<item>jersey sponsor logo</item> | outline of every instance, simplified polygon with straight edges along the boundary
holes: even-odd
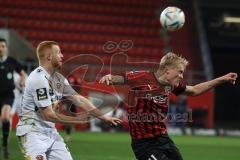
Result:
[[[146,98],[151,98],[155,103],[160,104],[166,104],[168,101],[168,96],[166,95],[161,95],[149,97],[152,95],[146,95]]]
[[[46,88],[41,88],[36,90],[37,94],[38,101],[48,99],[47,91]]]
[[[145,95],[145,99],[146,98],[150,100],[151,100],[155,101],[153,102],[159,104],[164,104],[168,103],[168,96],[166,95],[159,95],[155,96],[150,93],[148,93]]]

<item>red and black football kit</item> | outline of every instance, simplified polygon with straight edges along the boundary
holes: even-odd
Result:
[[[125,73],[125,84],[129,85],[130,88],[129,93],[129,106],[127,109],[129,126],[130,132],[132,139],[132,147],[136,157],[139,160],[181,160],[182,158],[178,150],[171,139],[168,136],[167,131],[166,124],[169,102],[169,95],[171,92],[176,95],[178,95],[185,91],[186,86],[180,83],[179,86],[173,88],[169,86],[164,86],[159,83],[154,74],[154,73],[146,71],[131,71]]]

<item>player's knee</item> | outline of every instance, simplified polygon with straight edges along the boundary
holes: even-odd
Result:
[[[3,115],[1,118],[2,122],[10,121],[10,116],[6,115]]]
[[[10,105],[3,105],[1,113],[1,120],[4,121],[9,121],[10,119],[10,111],[11,109]]]
[[[2,121],[3,122],[10,121],[10,115],[2,115],[1,119]]]

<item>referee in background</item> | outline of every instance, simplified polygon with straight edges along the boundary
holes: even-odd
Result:
[[[8,49],[7,42],[4,38],[0,38],[0,107],[2,127],[2,159],[4,160],[8,160],[8,139],[10,127],[10,112],[12,104],[14,99],[14,95],[13,91],[16,87],[21,90],[23,90],[22,89],[24,85],[25,75],[26,75],[21,64],[19,63],[13,58],[8,56]],[[20,76],[20,80],[19,84],[15,87],[13,75],[14,71],[18,73]]]

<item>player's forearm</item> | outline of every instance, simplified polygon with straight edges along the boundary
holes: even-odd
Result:
[[[84,109],[84,111],[88,112],[85,114],[88,114],[89,116],[89,114],[102,120],[105,120],[105,117],[103,113],[92,104],[89,100],[84,97],[80,95],[76,95],[72,97],[72,99],[73,103],[77,106],[82,106],[80,107]]]
[[[54,118],[57,122],[64,123],[78,123],[76,124],[82,123],[86,123],[86,119],[87,121],[86,117],[82,116],[75,116],[77,117],[67,116],[59,113],[55,113],[56,116]]]
[[[104,76],[100,79],[99,83],[103,83],[108,85],[112,85],[113,83],[113,85],[116,84],[124,84],[124,77],[123,76],[115,75],[113,75],[109,74]]]
[[[46,121],[49,121],[55,123],[84,123],[84,122],[86,119],[86,117],[82,116],[78,115],[80,116],[67,116],[62,114],[56,111],[58,110],[57,108],[58,104],[57,102],[52,105],[47,107],[40,107],[40,111],[43,117]]]
[[[122,76],[116,75],[112,75],[112,83],[115,84],[124,84],[124,77]]]
[[[67,116],[56,112],[53,112],[49,114],[44,116],[45,120],[48,121],[55,123],[79,123],[77,124],[82,123],[84,122],[84,118],[78,117]]]
[[[205,82],[201,83],[194,86],[193,85],[193,89],[194,91],[193,96],[199,95],[204,93],[221,84],[225,82],[223,81],[219,78],[218,78]]]

